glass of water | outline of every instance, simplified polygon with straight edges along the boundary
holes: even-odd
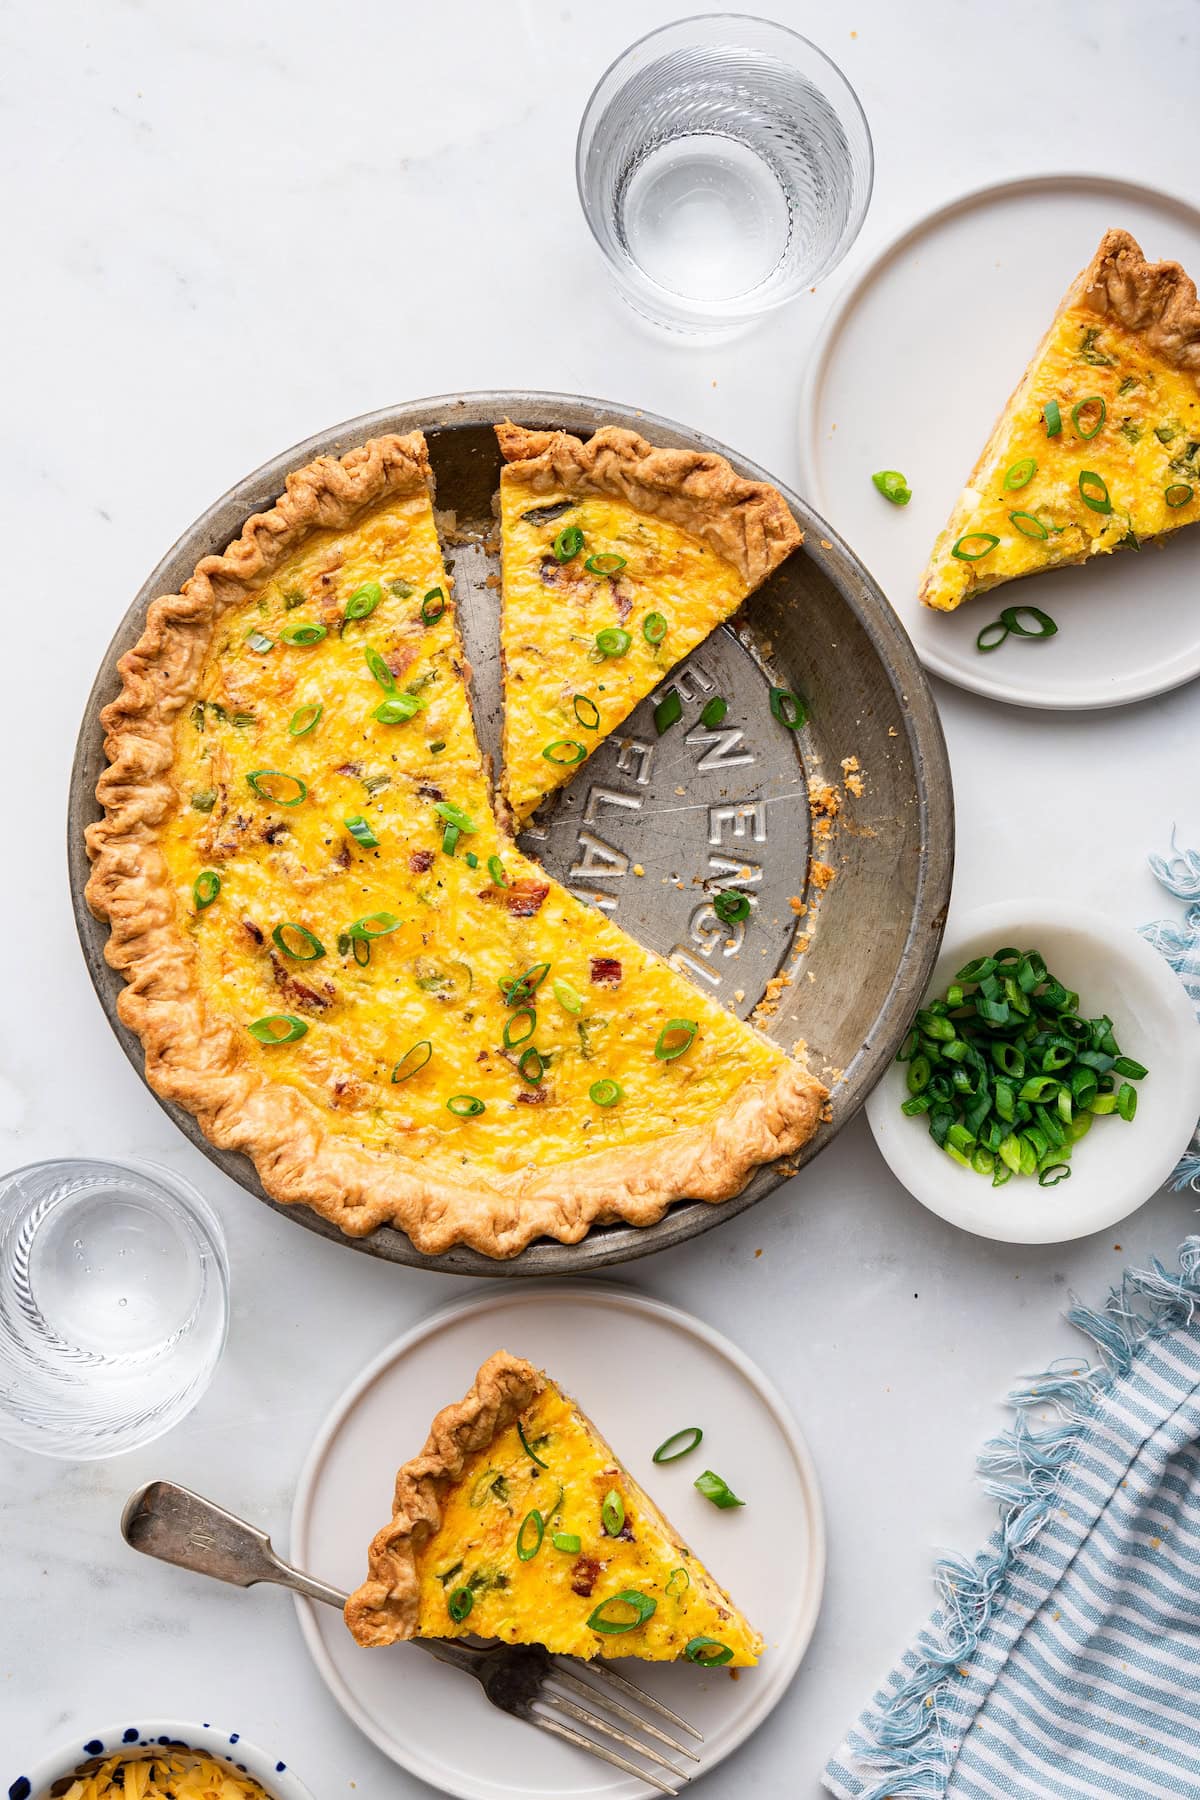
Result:
[[[828,57],[800,35],[767,20],[726,13],[681,20],[645,36],[605,72],[586,106],[577,143],[577,179],[585,217],[625,299],[655,323],[682,332],[726,331],[745,325],[823,279],[845,255],[862,225],[873,184],[873,154],[868,124],[853,89]]]
[[[0,1437],[21,1447],[64,1458],[94,1459],[149,1443],[182,1418],[202,1395],[220,1358],[228,1325],[228,1265],[220,1223],[197,1190],[167,1171],[98,1161],[65,1160],[31,1165],[0,1179]]]

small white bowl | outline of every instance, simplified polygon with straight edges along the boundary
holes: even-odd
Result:
[[[898,1180],[928,1209],[964,1230],[1003,1242],[1060,1243],[1110,1227],[1134,1212],[1161,1187],[1190,1141],[1200,1110],[1200,1029],[1183,985],[1164,959],[1130,928],[1099,913],[1056,902],[1014,900],[992,904],[951,920],[926,998],[942,995],[959,967],[1004,945],[1040,951],[1053,975],[1080,994],[1080,1012],[1090,1018],[1107,1012],[1122,1053],[1144,1064],[1150,1073],[1136,1085],[1139,1103],[1132,1123],[1113,1115],[1100,1118],[1072,1151],[1070,1178],[1043,1189],[1034,1178],[1015,1177],[996,1189],[989,1178],[963,1168],[934,1144],[924,1118],[904,1115],[900,1109],[907,1096],[905,1065],[893,1064],[867,1100],[867,1117],[878,1147]]]
[[[209,1755],[238,1773],[250,1774],[273,1800],[313,1800],[311,1793],[280,1756],[269,1754],[244,1738],[238,1730],[171,1719],[156,1719],[132,1713],[120,1723],[93,1731],[80,1730],[71,1741],[32,1765],[10,1771],[0,1769],[0,1794],[6,1793],[10,1800],[46,1800],[56,1786],[65,1792],[65,1785],[96,1762],[118,1753],[133,1755],[150,1748],[184,1748]]]

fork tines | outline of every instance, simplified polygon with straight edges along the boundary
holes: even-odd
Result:
[[[677,1783],[687,1783],[692,1771],[679,1768],[651,1746],[613,1722],[619,1718],[645,1737],[653,1738],[677,1755],[698,1764],[697,1752],[634,1710],[619,1694],[627,1696],[702,1742],[702,1734],[680,1717],[611,1668],[586,1665],[588,1680],[573,1672],[560,1657],[555,1659],[532,1711],[533,1721],[541,1728],[586,1750],[670,1796],[679,1794]],[[610,1718],[577,1703],[562,1689],[569,1689],[608,1713]],[[647,1769],[609,1745],[619,1745],[653,1767]],[[575,1722],[575,1726],[547,1716],[543,1706]]]

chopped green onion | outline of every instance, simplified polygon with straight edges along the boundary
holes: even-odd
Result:
[[[376,682],[388,692],[394,692],[396,684],[395,676],[379,651],[375,647],[367,645],[364,649],[364,658],[370,671]]]
[[[703,726],[709,729],[713,729],[722,723],[728,712],[728,703],[722,696],[715,696],[706,703],[700,714],[700,721]]]
[[[553,1547],[564,1554],[577,1555],[581,1549],[581,1540],[578,1535],[566,1533],[556,1533],[552,1539]]]
[[[382,600],[382,587],[377,581],[368,581],[354,591],[346,602],[344,613],[345,620],[360,620],[370,615]]]
[[[346,828],[361,846],[368,848],[378,847],[379,841],[368,822],[360,815],[349,815],[344,818],[344,824]]]
[[[434,804],[433,810],[447,823],[455,826],[460,831],[469,835],[477,832],[477,826],[470,816],[451,802],[439,801]]]
[[[424,596],[421,604],[420,615],[423,622],[427,624],[434,624],[445,614],[447,602],[443,589],[439,586],[428,591]]]
[[[1193,497],[1193,488],[1186,483],[1176,482],[1167,487],[1164,493],[1165,504],[1170,508],[1175,509],[1187,504]]]
[[[576,525],[568,525],[559,530],[553,541],[552,548],[554,556],[559,563],[565,563],[577,556],[584,546],[584,536],[582,530]]]
[[[514,1049],[527,1042],[533,1035],[536,1029],[537,1017],[535,1008],[530,1004],[523,1004],[505,1020],[502,1037],[504,1046],[507,1049]],[[515,1028],[523,1021],[527,1021],[526,1029],[518,1032]]]
[[[593,1083],[589,1089],[589,1097],[592,1103],[603,1108],[608,1108],[618,1103],[623,1096],[623,1090],[618,1082],[610,1078],[604,1078]]]
[[[984,653],[994,651],[1004,642],[1008,635],[1008,628],[1002,620],[995,620],[984,626],[977,636],[976,643],[977,652]]]
[[[799,696],[790,690],[779,686],[772,686],[770,690],[770,710],[776,720],[792,731],[798,731],[807,723],[808,714],[806,706]]]
[[[533,966],[511,982],[502,981],[498,984],[506,1005],[513,1007],[521,1006],[531,1000],[533,994],[543,981],[551,966],[549,961]]]
[[[406,1081],[416,1074],[430,1061],[432,1054],[432,1042],[427,1039],[415,1043],[394,1066],[391,1075],[391,1083],[396,1084]]]
[[[371,941],[391,934],[399,928],[401,921],[397,916],[387,911],[380,911],[355,921],[348,929],[348,936]]]
[[[1069,1178],[1072,1172],[1069,1164],[1065,1162],[1058,1162],[1042,1168],[1038,1174],[1038,1183],[1042,1188],[1056,1186],[1063,1180]]]
[[[382,724],[393,725],[406,722],[415,716],[421,709],[421,702],[416,696],[403,693],[395,695],[381,703],[374,711],[372,716]]]
[[[523,1449],[532,1462],[542,1469],[548,1469],[550,1465],[537,1455],[528,1442],[522,1423],[518,1418],[517,1423],[518,1436]]]
[[[1111,514],[1112,505],[1107,486],[1102,477],[1094,471],[1085,470],[1080,472],[1078,479],[1078,489],[1083,502],[1092,510],[1102,514]]]
[[[1047,436],[1052,437],[1057,435],[1061,432],[1062,426],[1061,412],[1057,400],[1049,400],[1044,407],[1042,414]]]
[[[264,1044],[277,1045],[292,1043],[304,1036],[309,1028],[307,1022],[293,1015],[282,1013],[276,1013],[261,1018],[248,1025],[249,1033]]]
[[[601,1517],[603,1528],[607,1535],[613,1538],[619,1537],[625,1522],[625,1508],[622,1496],[616,1489],[610,1489],[606,1495],[601,1507]]]
[[[654,1049],[655,1058],[661,1061],[671,1061],[681,1056],[689,1049],[699,1030],[697,1022],[681,1019],[671,1019],[661,1030]]]
[[[587,1620],[587,1628],[608,1635],[619,1635],[627,1633],[646,1623],[656,1610],[656,1600],[636,1589],[626,1589],[608,1597],[597,1606]],[[611,1608],[620,1606],[632,1609],[633,1617],[626,1619],[612,1616]]]
[[[193,882],[193,899],[197,911],[203,910],[212,904],[218,896],[222,885],[220,875],[214,870],[202,870]]]
[[[701,1494],[719,1508],[724,1510],[742,1506],[746,1503],[735,1496],[725,1481],[711,1470],[706,1470],[695,1480],[694,1485]]]
[[[663,699],[656,704],[653,715],[657,733],[660,737],[672,726],[682,718],[683,709],[681,699],[676,688],[670,687]]]
[[[531,1046],[523,1051],[518,1061],[518,1074],[527,1084],[534,1087],[539,1086],[544,1077],[546,1063],[540,1052],[535,1047]]]
[[[467,866],[473,870],[477,868],[479,863],[478,856],[472,851],[465,852],[464,860]],[[447,826],[447,830],[454,829]]]
[[[507,878],[502,861],[498,855],[494,855],[488,858],[487,867],[490,877],[495,885],[504,888],[510,885]]]
[[[721,921],[728,924],[740,922],[750,916],[751,904],[748,896],[734,890],[723,890],[716,895],[712,902],[713,910]]]
[[[544,759],[558,766],[569,767],[575,766],[586,758],[587,754],[586,746],[575,740],[561,739],[556,740],[545,746],[542,753]]]
[[[202,813],[210,813],[215,806],[217,797],[215,790],[205,789],[193,793],[190,798],[190,804],[192,808]]]
[[[452,1620],[457,1623],[462,1623],[471,1612],[474,1602],[474,1593],[470,1587],[464,1586],[456,1589],[450,1594],[447,1603],[447,1609]]]
[[[1072,409],[1071,417],[1073,426],[1078,437],[1084,441],[1089,441],[1097,435],[1106,420],[1107,408],[1105,399],[1099,395],[1093,395],[1080,400]],[[1084,428],[1081,418],[1082,411],[1091,407],[1099,407],[1099,412],[1095,423],[1090,430]]]
[[[274,928],[272,934],[273,941],[279,950],[292,959],[305,962],[317,960],[325,956],[326,950],[322,943],[309,929],[291,921],[285,921]]]
[[[1049,537],[1049,531],[1043,521],[1027,511],[1014,510],[1008,514],[1009,520],[1019,532],[1029,538],[1043,540]]]
[[[690,1575],[686,1569],[681,1566],[672,1570],[665,1587],[665,1592],[672,1597],[679,1598],[691,1586]]]
[[[1056,623],[1041,609],[1030,606],[1013,606],[1002,610],[1001,621],[1012,634],[1021,637],[1043,638],[1055,636],[1058,630]],[[1022,619],[1032,619],[1036,628],[1030,628]]]
[[[461,834],[460,828],[452,823],[447,823],[444,828],[441,847],[444,854],[453,858]]]
[[[1118,1056],[1114,1062],[1112,1072],[1132,1080],[1140,1080],[1146,1078],[1149,1070],[1144,1065],[1134,1059],[1124,1056]]]
[[[645,616],[642,626],[643,636],[648,643],[655,646],[661,643],[667,634],[668,623],[665,617],[660,613],[653,611]]]
[[[883,470],[873,473],[871,478],[878,491],[893,504],[901,506],[908,504],[912,496],[911,491],[902,473],[895,470]]]
[[[684,1655],[686,1659],[702,1667],[715,1667],[724,1665],[733,1660],[733,1649],[707,1636],[697,1636],[689,1641],[684,1650]]]
[[[614,553],[599,553],[586,558],[584,566],[589,572],[615,578],[627,565],[627,559]]]
[[[1132,1120],[1136,1112],[1138,1100],[1138,1093],[1128,1082],[1122,1084],[1117,1093],[1116,1102],[1116,1108],[1120,1117],[1127,1122]]]
[[[438,740],[429,742],[426,747],[431,755],[437,755],[446,749],[446,741]]]
[[[957,559],[972,562],[979,560],[989,554],[1000,542],[999,537],[994,534],[985,532],[970,532],[960,537],[951,548],[951,555]],[[963,547],[975,543],[982,547],[972,550]]]
[[[486,1110],[485,1103],[475,1096],[468,1094],[459,1094],[450,1097],[446,1102],[446,1108],[457,1117],[470,1118],[478,1116]]]
[[[552,991],[555,997],[566,1011],[573,1016],[581,1012],[583,1004],[583,996],[569,983],[562,979],[556,979],[552,985]]]
[[[298,737],[306,734],[314,728],[323,714],[323,703],[307,703],[296,710],[289,721],[288,730],[291,736]]]
[[[265,654],[274,647],[274,640],[270,637],[255,628],[247,633],[246,638],[249,648],[260,654]]]
[[[517,1555],[522,1562],[532,1560],[541,1548],[545,1529],[545,1521],[539,1510],[533,1509],[525,1515],[518,1532],[516,1545]],[[528,1536],[531,1525],[533,1529],[533,1537]]]
[[[1032,456],[1020,460],[1009,467],[1003,478],[1003,487],[1009,491],[1016,491],[1027,485],[1032,479],[1037,470],[1037,462]]]
[[[606,627],[596,634],[595,642],[596,648],[604,658],[616,658],[625,654],[630,648],[632,641],[631,635],[620,627]]]
[[[289,807],[299,804],[306,798],[308,790],[306,784],[297,777],[276,770],[260,769],[248,773],[246,779],[252,790],[258,797],[278,805]],[[273,788],[272,784],[282,784],[282,791]]]
[[[594,702],[586,695],[576,694],[573,699],[573,710],[577,722],[586,729],[593,730],[598,729],[600,721],[600,713]]]
[[[672,1462],[688,1454],[698,1446],[703,1438],[703,1430],[698,1427],[688,1427],[676,1432],[662,1443],[653,1454],[652,1461],[657,1464]]]
[[[305,647],[318,643],[327,636],[327,629],[324,625],[313,622],[286,626],[280,633],[280,640],[290,646]]]

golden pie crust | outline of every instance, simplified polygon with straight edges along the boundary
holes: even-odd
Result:
[[[106,815],[86,832],[93,868],[85,895],[94,914],[111,926],[106,958],[125,978],[118,1014],[145,1046],[146,1078],[157,1093],[190,1111],[211,1143],[252,1157],[266,1193],[278,1202],[306,1204],[352,1237],[394,1224],[425,1254],[439,1254],[460,1243],[495,1257],[515,1256],[539,1235],[577,1243],[596,1222],[655,1223],[676,1199],[724,1200],[739,1191],[756,1167],[798,1149],[816,1131],[826,1092],[798,1063],[785,1058],[747,1079],[702,1123],[538,1168],[535,1123],[529,1121],[529,1159],[522,1167],[457,1178],[414,1157],[373,1148],[330,1126],[328,1115],[294,1084],[273,1080],[253,1063],[244,1026],[208,1007],[193,945],[177,919],[177,892],[159,841],[179,800],[172,779],[174,722],[194,701],[200,675],[225,613],[246,601],[316,530],[344,530],[391,498],[432,491],[425,440],[415,433],[376,439],[337,458],[325,455],[287,477],[285,494],[269,511],[253,516],[225,553],[204,558],[180,592],[153,601],[141,640],[120,661],[121,693],[102,713],[108,766],[96,790]],[[740,554],[750,559],[767,555],[769,509],[747,510]],[[642,458],[662,505],[692,506],[687,495],[672,503],[665,478],[676,452]],[[545,454],[568,454],[556,433]],[[685,459],[702,476],[706,458]]]

